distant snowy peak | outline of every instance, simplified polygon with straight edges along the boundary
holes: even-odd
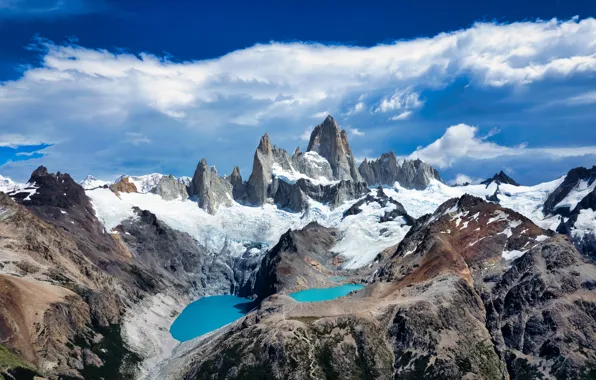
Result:
[[[494,182],[494,183],[501,184],[508,184],[516,186],[519,186],[519,184],[509,176],[501,170],[499,173],[497,173],[492,177],[481,182],[481,184],[483,184],[487,186]]]
[[[15,182],[10,179],[11,178],[4,177],[0,175],[0,192],[8,193],[13,191],[20,185]]]
[[[108,181],[100,180],[95,177],[91,175],[88,175],[84,180],[79,183],[85,190],[88,190],[96,188],[105,186],[106,185],[110,185],[114,182]]]
[[[148,193],[155,189],[159,183],[162,177],[167,176],[160,173],[153,173],[151,174],[136,176],[131,176],[123,174],[118,177],[113,181],[99,179],[91,175],[89,175],[79,183],[86,191],[107,185],[109,186],[119,182],[124,178],[127,177],[129,182],[133,183],[140,193]],[[189,186],[192,177],[184,176],[179,177],[173,177],[177,182],[185,186]]]

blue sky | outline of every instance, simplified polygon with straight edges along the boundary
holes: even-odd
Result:
[[[172,1],[0,0],[0,33],[6,37],[0,43],[0,174],[24,181],[35,167],[43,163],[53,171],[69,172],[78,180],[88,174],[107,179],[122,173],[137,174],[156,172],[190,175],[203,156],[223,174],[238,164],[244,177],[248,177],[255,148],[261,135],[269,131],[273,142],[291,151],[298,145],[305,147],[307,133],[330,112],[348,132],[355,157],[377,157],[390,150],[403,157],[419,157],[436,166],[446,180],[484,178],[503,168],[521,183],[530,184],[553,179],[575,166],[596,164],[596,3],[592,1],[409,2],[379,1],[357,2],[271,1]]]

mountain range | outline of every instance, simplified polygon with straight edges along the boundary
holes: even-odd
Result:
[[[596,371],[596,167],[571,169],[566,176],[533,186],[521,186],[502,171],[478,184],[447,186],[436,169],[420,160],[400,160],[391,152],[356,165],[346,133],[330,115],[313,129],[305,153],[298,148],[292,154],[272,144],[267,133],[258,141],[251,173],[243,178],[238,167],[223,177],[203,158],[190,178],[155,173],[142,176],[123,175],[111,182],[89,176],[78,184],[68,174],[37,168],[25,185],[0,177],[0,373],[6,379],[363,379],[595,379]],[[181,344],[168,331],[176,316],[194,299],[217,294],[231,294],[252,299],[251,310],[238,321]],[[342,283],[363,284],[364,289],[330,301],[300,303],[288,295],[299,290],[337,286],[338,277]]]

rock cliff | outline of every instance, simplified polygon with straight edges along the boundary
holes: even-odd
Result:
[[[218,177],[215,167],[210,168],[206,160],[202,159],[197,166],[188,189],[188,194],[190,197],[197,196],[199,207],[211,214],[216,212],[220,205],[228,206],[232,204],[233,198],[232,199],[233,186],[227,179]]]
[[[414,160],[404,160],[399,162],[393,151],[389,153],[384,153],[379,159],[372,161],[366,159],[359,165],[359,171],[363,179],[370,185],[378,184],[392,186],[396,181],[403,187],[410,189],[423,189],[427,187],[433,179],[441,180],[438,171],[431,166],[418,159]]]
[[[311,134],[307,150],[307,152],[315,152],[320,156],[327,160],[332,170],[333,178],[337,180],[351,180],[355,182],[361,181],[360,175],[357,169],[353,155],[347,139],[347,134],[345,130],[340,130],[338,124],[330,115],[322,123],[315,127]]]

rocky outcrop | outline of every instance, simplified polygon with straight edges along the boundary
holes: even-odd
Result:
[[[573,211],[568,207],[557,207],[559,203],[565,199],[582,181],[587,183],[587,186],[591,186],[596,180],[596,166],[594,166],[590,169],[582,167],[575,168],[569,171],[562,182],[548,197],[544,204],[543,211],[544,215],[557,214],[567,216]]]
[[[356,182],[361,181],[349,143],[348,142],[346,130],[340,130],[338,124],[331,116],[327,116],[323,123],[315,127],[310,137],[307,152],[315,152],[328,161],[331,167],[333,175],[333,179],[340,180],[350,180]]]
[[[262,205],[266,202],[268,194],[268,187],[272,179],[273,154],[268,134],[265,134],[261,139],[254,156],[252,172],[247,183],[247,198],[248,202],[258,205]]]
[[[184,199],[188,198],[187,186],[182,183],[175,178],[171,173],[169,176],[163,176],[158,183],[150,192],[161,196],[163,200],[168,200]]]
[[[347,201],[358,198],[368,193],[369,190],[365,182],[355,182],[348,180],[343,180],[329,185],[315,184],[305,179],[299,179],[293,186],[300,188],[305,195],[321,203],[329,205],[332,210]]]
[[[596,165],[590,169],[580,167],[570,170],[562,182],[549,196],[545,202],[543,208],[544,215],[560,215],[560,222],[557,228],[557,232],[568,235],[579,250],[585,255],[596,261],[596,235],[593,228],[590,228],[590,218],[594,224],[595,222],[592,212],[596,211],[596,186],[593,185],[596,180]],[[576,226],[578,220],[583,213],[584,221]],[[568,198],[572,199],[569,201],[564,201]]]
[[[402,217],[407,225],[411,226],[415,224],[415,219],[408,215],[402,204],[385,194],[382,187],[380,185],[374,193],[370,193],[365,197],[352,205],[349,209],[345,211],[343,216],[344,218],[351,215],[357,215],[362,212],[361,208],[365,205],[370,205],[374,203],[378,204],[380,208],[385,208],[389,205],[392,205],[390,211],[386,211],[380,218],[378,222],[382,223],[395,220],[397,218]]]
[[[336,255],[330,252],[338,237],[338,230],[326,228],[313,221],[302,229],[295,231],[289,230],[281,237],[277,245],[267,252],[257,273],[254,294],[261,300],[275,293],[287,293],[324,284],[332,284],[327,277],[328,271],[335,269],[331,263]]]
[[[433,179],[441,180],[438,171],[431,166],[418,159],[414,160],[404,160],[399,162],[393,151],[389,153],[384,153],[379,159],[372,161],[366,159],[359,165],[359,171],[363,179],[370,185],[387,185],[392,186],[396,181],[403,187],[410,189],[423,189],[427,187]]]
[[[270,202],[293,211],[304,211],[307,207],[309,197],[323,203],[329,204],[333,208],[347,200],[356,198],[366,193],[366,185],[362,182],[354,182],[351,176],[348,180],[332,181],[336,176],[328,159],[320,155],[317,150],[330,154],[332,151],[337,163],[335,170],[339,170],[344,174],[346,168],[350,169],[351,153],[346,138],[339,135],[339,130],[333,118],[329,118],[310,135],[313,149],[303,154],[298,147],[292,157],[284,150],[275,146],[271,147],[269,137],[266,133],[261,139],[254,156],[253,170],[247,183],[243,187],[237,175],[234,181],[237,191],[233,198],[237,200],[243,199],[245,190],[247,201],[252,204],[259,205]],[[303,178],[293,181],[288,180],[282,173],[290,174],[299,177],[296,173],[301,173]],[[336,130],[339,136],[337,140],[330,139],[330,133]],[[277,175],[273,174],[277,169]]]
[[[313,179],[323,179],[330,180],[334,178],[333,172],[331,166],[327,160],[314,151],[302,153],[298,148],[292,159],[292,165],[296,170]]]
[[[589,278],[596,273],[596,267],[584,261],[573,246],[563,237],[541,229],[522,216],[512,211],[467,195],[447,202],[423,223],[412,229],[398,248],[393,258],[380,272],[379,278],[404,285],[416,283],[448,274],[457,274],[468,283],[468,289],[482,299],[480,318],[486,314],[485,325],[495,343],[493,349],[501,363],[505,363],[507,372],[512,379],[547,377],[552,374],[557,378],[579,378],[589,372],[596,360],[596,352],[592,350],[578,350],[578,346],[595,346],[596,333],[576,326],[594,323],[594,316],[587,312],[593,304],[593,295],[583,291],[590,282]]]
[[[122,178],[113,184],[108,187],[117,195],[120,193],[136,193],[137,191],[135,184],[129,181],[129,177],[122,177]]]
[[[502,184],[508,184],[516,186],[519,186],[519,184],[505,173],[501,170],[500,172],[495,174],[492,178],[487,179],[481,182],[481,184],[483,184],[487,186],[488,187],[491,183]]]
[[[308,209],[308,197],[298,185],[294,184],[290,184],[278,178],[274,178],[270,186],[270,192],[273,198],[274,203],[278,205],[279,208],[290,210],[294,212],[299,212]]]
[[[232,193],[233,189],[232,185],[227,179],[218,177],[215,167],[210,168],[206,160],[202,159],[197,166],[191,182],[189,186],[188,191],[190,197],[197,196],[199,207],[211,214],[215,214],[220,205],[230,206],[233,202]]]
[[[232,186],[232,195],[234,199],[240,202],[246,201],[247,195],[247,188],[246,190],[247,185],[243,181],[238,166],[234,166],[233,170],[230,176],[229,175],[229,180]]]

